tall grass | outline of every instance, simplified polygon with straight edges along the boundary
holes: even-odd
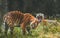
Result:
[[[42,22],[41,22],[36,29],[32,29],[31,32],[32,30],[32,35],[27,35],[29,34],[24,35],[22,34],[21,29],[20,27],[15,27],[13,33],[13,37],[10,33],[9,31],[7,36],[3,33],[1,32],[0,34],[0,38],[60,38],[60,25],[56,25],[56,26],[53,24],[48,23],[47,27],[45,24],[44,26]]]

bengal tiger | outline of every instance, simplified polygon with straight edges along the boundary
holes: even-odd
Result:
[[[7,31],[9,27],[11,31],[11,34],[13,34],[13,31],[14,27],[19,27],[17,26],[21,27],[23,34],[27,33],[26,32],[27,30],[29,34],[30,32],[31,27],[32,28],[35,29],[38,25],[38,19],[36,19],[33,15],[29,13],[25,13],[25,14],[19,11],[11,11],[9,12],[3,16],[3,20],[5,24],[5,34],[7,34]]]

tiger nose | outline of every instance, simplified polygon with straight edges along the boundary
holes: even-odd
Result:
[[[33,24],[32,29],[35,29],[36,25],[34,25]]]
[[[34,29],[34,25],[33,24],[32,29]]]

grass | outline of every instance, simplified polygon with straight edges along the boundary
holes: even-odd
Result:
[[[0,38],[56,38],[60,38],[60,25],[56,25],[56,26],[53,24],[48,23],[48,25],[46,26],[42,24],[44,23],[40,23],[37,28],[32,30],[32,35],[27,35],[29,34],[24,35],[22,34],[21,29],[22,28],[16,27],[15,27],[13,32],[14,32],[12,37],[10,34],[10,33],[9,31],[7,37],[6,36],[5,34],[1,32],[0,34]]]

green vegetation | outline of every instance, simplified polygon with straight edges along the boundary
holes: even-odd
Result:
[[[60,38],[60,25],[56,25],[48,23],[46,27],[46,25],[43,25],[42,21],[37,28],[33,30],[32,31],[32,35],[27,35],[29,34],[24,35],[22,34],[21,29],[22,28],[16,27],[15,26],[13,33],[14,31],[13,36],[12,34],[11,36],[9,31],[7,36],[3,33],[1,31],[0,35],[0,38],[7,38],[5,37],[10,38]]]

